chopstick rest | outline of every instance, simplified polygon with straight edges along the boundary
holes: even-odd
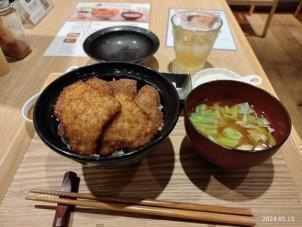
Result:
[[[70,216],[71,211],[74,209],[74,205],[70,205],[58,204],[56,208],[56,212],[54,218],[52,227],[67,227],[69,222]],[[77,175],[76,173],[69,171],[64,174],[64,176],[60,191],[65,192],[78,192],[80,179]],[[61,194],[60,198],[65,198]]]

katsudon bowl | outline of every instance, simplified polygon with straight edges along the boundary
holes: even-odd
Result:
[[[246,169],[260,164],[271,157],[279,149],[289,136],[291,131],[291,119],[284,105],[277,99],[267,92],[250,84],[236,81],[224,80],[214,81],[202,84],[192,90],[186,99],[184,108],[185,116],[185,128],[187,135],[190,140],[193,147],[201,156],[210,162],[218,166],[229,169]],[[196,107],[202,103],[216,103],[214,102],[224,105],[231,105],[248,102],[254,108],[257,114],[264,116],[270,123],[274,130],[272,134],[276,141],[276,144],[268,148],[253,151],[241,150],[234,148],[228,148],[215,142],[213,142],[214,140],[200,133],[197,127],[192,122],[190,119],[191,114],[196,110]]]
[[[84,164],[94,164],[106,167],[115,167],[129,165],[140,161],[149,154],[161,142],[168,136],[175,126],[180,112],[180,106],[178,94],[174,86],[167,80],[157,72],[145,67],[129,63],[101,63],[80,68],[74,70],[65,74],[54,81],[43,90],[35,106],[33,117],[34,126],[40,138],[46,145],[59,154]],[[78,81],[83,81],[95,77],[108,81],[116,80],[124,78],[132,79],[136,80],[138,89],[147,84],[152,86],[158,90],[160,96],[164,123],[161,130],[157,132],[150,142],[135,150],[123,150],[116,152],[112,155],[108,156],[92,155],[86,156],[78,154],[69,149],[68,143],[58,135],[58,127],[59,123],[54,114],[54,106],[62,90],[66,87]]]

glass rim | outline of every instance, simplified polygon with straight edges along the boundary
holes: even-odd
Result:
[[[222,26],[223,25],[223,21],[220,16],[218,16],[212,13],[201,11],[203,10],[187,10],[179,12],[178,12],[174,14],[171,18],[171,22],[173,26],[180,28],[187,31],[193,31],[192,29],[188,29],[183,27],[184,26],[176,25],[173,20],[176,16],[186,13],[199,13],[195,15],[207,15],[216,16],[220,24],[219,25],[217,28],[206,30],[194,30],[194,32],[211,32],[219,30]]]

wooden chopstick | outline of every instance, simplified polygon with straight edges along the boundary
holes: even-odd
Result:
[[[94,195],[86,193],[74,193],[57,191],[38,189],[34,189],[30,191],[33,193],[45,194],[49,195],[62,196],[72,198],[76,198],[96,200],[106,202],[115,202],[128,204],[139,205],[144,205],[148,206],[161,207],[179,209],[189,210],[196,211],[200,211],[217,213],[230,214],[250,216],[253,216],[251,209],[247,208],[229,207],[219,206],[215,205],[197,204],[192,203],[176,202],[160,200],[155,200],[145,199],[143,200],[131,198],[107,197],[95,197]]]
[[[79,206],[93,208],[110,211],[114,211],[131,213],[151,215],[159,216],[164,217],[177,218],[189,220],[208,222],[215,223],[230,224],[244,226],[254,226],[256,223],[254,218],[249,216],[244,216],[227,214],[213,213],[187,210],[167,208],[157,207],[151,206],[133,205],[129,205],[118,203],[107,203],[98,201],[84,200],[75,200],[58,198],[37,196],[27,196],[26,199],[30,200],[62,204]]]

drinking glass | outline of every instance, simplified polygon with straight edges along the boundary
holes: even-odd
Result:
[[[204,68],[207,58],[212,48],[217,37],[219,31],[222,25],[222,21],[220,17],[216,15],[199,11],[185,11],[174,14],[171,19],[173,27],[174,44],[174,48],[176,56],[176,62],[175,60],[177,71],[185,73],[193,73],[203,68]]]

